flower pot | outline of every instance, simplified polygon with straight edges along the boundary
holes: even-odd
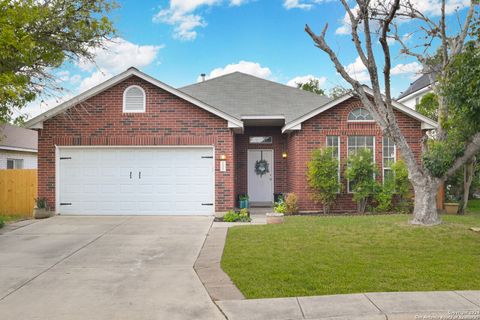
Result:
[[[447,214],[457,214],[459,209],[459,204],[457,203],[444,203],[444,207]]]
[[[245,200],[239,200],[239,208],[242,209],[247,208],[249,207],[249,203],[248,199],[243,199]]]
[[[33,213],[33,217],[36,219],[42,219],[47,218],[51,216],[51,212],[48,210],[44,208],[34,208]]]
[[[266,220],[267,224],[280,224],[284,223],[284,214],[280,213],[267,213],[266,216]]]

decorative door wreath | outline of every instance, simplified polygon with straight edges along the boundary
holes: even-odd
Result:
[[[269,173],[269,163],[265,160],[263,158],[263,151],[261,151],[261,159],[256,161],[255,166],[255,173],[261,177],[267,173]]]

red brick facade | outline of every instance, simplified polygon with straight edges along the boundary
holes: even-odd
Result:
[[[317,212],[322,210],[321,204],[312,201],[312,194],[306,180],[307,163],[313,150],[326,146],[326,136],[340,136],[340,162],[343,190],[338,196],[336,203],[331,210],[335,212],[347,212],[356,210],[356,205],[352,200],[352,195],[347,193],[347,182],[343,177],[347,160],[347,144],[348,136],[375,136],[375,161],[378,165],[379,172],[382,172],[382,133],[379,126],[374,122],[358,123],[347,122],[347,118],[350,111],[363,105],[359,100],[352,98],[302,123],[302,130],[293,132],[288,135],[288,171],[287,180],[288,190],[297,194],[299,198],[299,210]],[[423,133],[421,129],[421,122],[402,113],[396,112],[397,120],[410,146],[418,157],[420,156]],[[380,174],[377,179],[382,179]],[[397,159],[399,154],[397,149]]]
[[[50,206],[55,206],[55,146],[70,145],[140,145],[144,146],[165,145],[206,145],[215,147],[215,167],[216,211],[224,211],[234,206],[234,178],[235,174],[234,159],[234,135],[227,125],[227,121],[138,78],[132,77],[72,108],[65,114],[58,115],[44,122],[43,129],[39,131],[38,170],[38,196],[47,198]],[[146,113],[123,113],[122,109],[124,89],[133,84],[139,85],[146,91]],[[219,155],[224,155],[229,159],[226,172],[219,172]]]
[[[225,211],[235,206],[238,193],[247,193],[247,149],[274,149],[274,193],[295,192],[299,197],[299,206],[302,211],[321,211],[321,205],[312,201],[311,192],[306,181],[306,165],[313,149],[326,146],[326,135],[340,136],[341,172],[345,169],[347,154],[347,137],[355,135],[375,135],[376,162],[381,170],[382,156],[382,134],[376,123],[355,123],[347,122],[347,115],[353,108],[360,106],[360,102],[353,98],[333,108],[302,123],[302,130],[286,134],[281,134],[281,127],[246,127],[244,133],[235,135],[228,127],[227,121],[153,85],[139,78],[131,77],[63,113],[45,121],[39,133],[38,168],[39,176],[38,191],[39,197],[47,197],[50,206],[55,206],[55,146],[79,145],[92,146],[120,146],[192,145],[215,146],[215,201],[216,211]],[[133,84],[141,86],[146,92],[146,113],[123,113],[122,108],[124,89]],[[423,134],[420,122],[401,113],[397,113],[397,119],[414,152],[419,156]],[[346,189],[346,181],[342,178],[345,188],[339,196],[334,211],[354,211],[356,207]],[[249,136],[272,136],[273,142],[269,145],[249,144]],[[220,172],[220,155],[225,155],[227,160],[227,172]],[[285,151],[288,155],[287,160],[281,157]]]

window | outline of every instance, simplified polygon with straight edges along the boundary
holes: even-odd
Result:
[[[393,178],[392,164],[396,162],[396,148],[394,143],[393,140],[388,137],[383,137],[383,153],[382,158],[383,158],[382,162],[383,172],[383,182],[388,181],[388,180]]]
[[[326,146],[332,148],[332,157],[336,158],[338,162],[338,170],[337,168],[338,174],[338,181],[340,181],[340,141],[339,136],[327,136],[326,139]],[[340,192],[340,190],[337,191]]]
[[[128,113],[134,113],[145,112],[146,108],[146,99],[144,90],[140,86],[132,85],[125,89],[123,99],[123,112]]]
[[[250,145],[251,144],[272,144],[273,138],[272,140],[272,136],[253,136],[249,138]]]
[[[364,108],[358,108],[351,111],[348,116],[348,121],[373,121],[373,118],[368,110]]]
[[[7,159],[7,169],[23,169],[23,159]]]
[[[357,151],[357,150],[364,149],[370,149],[372,155],[372,159],[375,163],[375,141],[374,136],[349,136],[348,139],[347,154],[348,158],[350,155],[354,155]],[[349,193],[353,189],[354,181],[348,181],[348,191]]]

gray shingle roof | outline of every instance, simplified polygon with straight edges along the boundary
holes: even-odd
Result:
[[[37,132],[33,130],[26,129],[5,123],[0,123],[0,149],[11,149],[9,148],[28,150],[35,152],[37,151],[38,144],[37,143]]]
[[[424,74],[418,78],[418,79],[411,83],[409,87],[403,92],[401,93],[397,99],[397,100],[405,97],[422,89],[430,85],[431,83],[430,77],[430,73],[426,74]]]
[[[285,123],[288,123],[327,103],[333,99],[327,97],[249,75],[239,72],[235,72],[226,75],[180,88],[179,90],[232,116],[239,119],[243,116],[285,116]]]

